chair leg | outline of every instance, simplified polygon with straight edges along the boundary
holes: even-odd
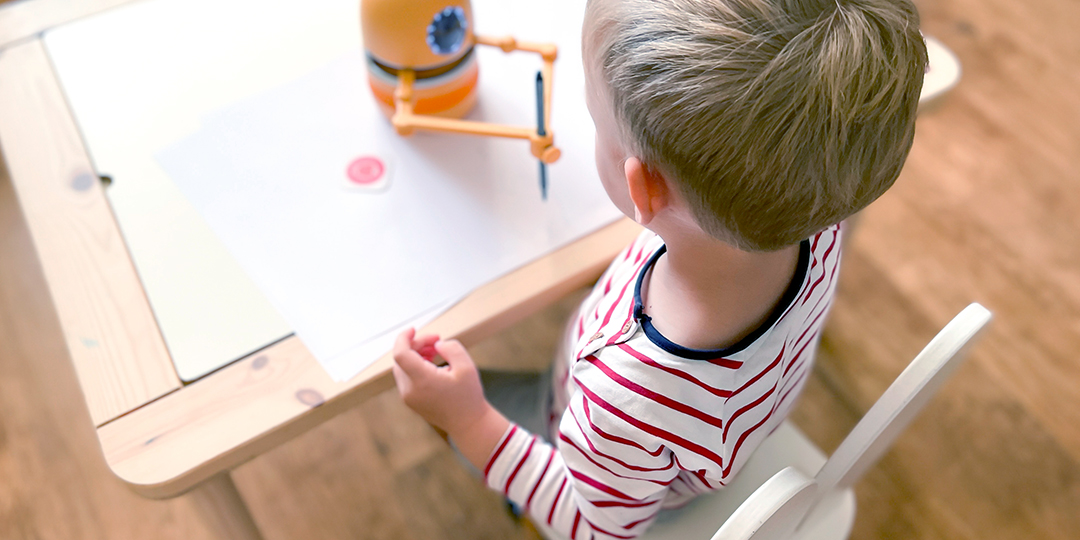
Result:
[[[262,540],[262,537],[248,509],[228,472],[222,472],[210,478],[189,493],[190,498],[210,529],[222,540]]]

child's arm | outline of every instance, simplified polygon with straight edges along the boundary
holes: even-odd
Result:
[[[648,448],[621,437],[621,421],[604,408],[603,397],[578,391],[561,423],[559,450],[510,422],[485,401],[477,370],[463,347],[457,342],[436,342],[434,337],[416,338],[411,330],[399,336],[395,349],[394,377],[406,403],[433,425],[446,431],[468,460],[485,473],[487,484],[527,510],[534,521],[547,524],[566,538],[626,539],[638,536],[650,525],[670,484],[679,471],[672,454],[662,444],[650,443]],[[449,362],[440,368],[431,362],[435,350]]]

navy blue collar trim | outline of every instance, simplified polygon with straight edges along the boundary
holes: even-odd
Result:
[[[733,355],[747,348],[759,338],[775,324],[796,298],[803,285],[810,262],[810,240],[805,240],[800,243],[800,252],[796,271],[781,300],[765,322],[734,345],[720,349],[691,349],[672,342],[660,333],[654,326],[650,317],[644,313],[641,291],[645,276],[658,260],[666,251],[666,245],[660,247],[641,270],[636,283],[634,294],[634,307],[633,316],[640,322],[645,333],[652,343],[669,353],[688,359],[707,360]]]

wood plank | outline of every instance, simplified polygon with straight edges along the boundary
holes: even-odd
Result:
[[[77,380],[34,247],[11,186],[0,161],[0,538],[7,540],[41,540],[151,538],[163,540],[209,540],[206,529],[184,499],[151,502],[134,494],[115,478],[102,457],[95,430]]]
[[[26,39],[31,38],[50,28],[132,1],[133,0],[82,0],[75,2],[68,0],[17,0],[8,2],[0,2],[0,49]]]
[[[826,449],[833,448],[926,338],[969,301],[982,301],[996,316],[973,356],[883,460],[856,488],[859,509],[853,538],[998,539],[1017,538],[1080,538],[1080,418],[1077,406],[1080,401],[1080,221],[1080,197],[1074,186],[1080,159],[1080,39],[1068,28],[1080,18],[1080,5],[1044,0],[1021,5],[1003,1],[950,0],[921,3],[925,31],[940,38],[962,58],[964,80],[936,109],[920,118],[915,145],[903,175],[892,190],[867,210],[845,258],[838,301],[832,314],[814,377],[795,415],[799,424]]]
[[[856,487],[858,509],[854,538],[946,538],[950,539],[1075,538],[1080,534],[1080,515],[1062,509],[1080,507],[1080,463],[1022,406],[1009,386],[1000,384],[986,366],[999,350],[983,337],[969,358],[882,460]],[[889,279],[889,269],[876,266],[863,250],[853,250],[846,255],[838,300],[832,312],[811,382],[792,419],[825,450],[831,451],[894,378],[943,324],[919,308],[920,298],[908,296]]]
[[[94,424],[99,425],[180,387],[179,383],[150,308],[98,180],[40,42],[35,40],[0,52],[0,146],[36,248]]]
[[[355,378],[345,383],[334,383],[295,336],[240,361],[101,427],[98,432],[107,462],[116,474],[136,491],[148,497],[169,497],[183,492],[220,471],[231,469],[393,386],[388,354]],[[642,230],[632,221],[622,220],[475,291],[428,326],[424,330],[471,344],[502,330],[578,288],[596,279],[613,257]],[[500,367],[491,361],[482,367]],[[501,358],[511,366],[514,358]]]
[[[226,471],[218,474],[205,481],[197,488],[188,494],[187,499],[192,502],[205,522],[212,528],[218,537],[239,540],[263,540],[263,536],[251,515],[244,500],[232,479],[230,473]]]
[[[1076,351],[1080,349],[1080,191],[1074,188],[1080,164],[1080,105],[1075,94],[1080,85],[1080,37],[1067,28],[1080,18],[1080,4],[1043,0],[1021,5],[1004,2],[988,4],[973,0],[952,0],[925,4],[926,30],[938,36],[960,56],[965,66],[965,78],[936,113],[921,119],[911,158],[897,185],[867,212],[855,243],[878,267],[886,269],[899,288],[935,321],[943,321],[967,301],[978,300],[999,315],[985,338],[994,353],[981,361],[988,372],[1013,392],[1073,455],[1080,459],[1080,365]]]
[[[511,518],[500,495],[491,491],[463,468],[459,459],[423,420],[407,409],[395,393],[387,392],[363,403],[293,441],[271,451],[232,473],[261,528],[266,532],[268,540],[303,538],[403,540],[444,539],[540,540],[534,533]]]

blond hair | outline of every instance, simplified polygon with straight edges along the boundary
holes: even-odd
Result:
[[[925,44],[920,33],[918,13],[909,0],[589,0],[584,38],[605,82],[625,141],[644,163],[661,171],[689,201],[699,225],[708,233],[747,251],[770,251],[792,245],[862,209],[890,187],[899,174],[913,141],[915,116],[926,64]]]

